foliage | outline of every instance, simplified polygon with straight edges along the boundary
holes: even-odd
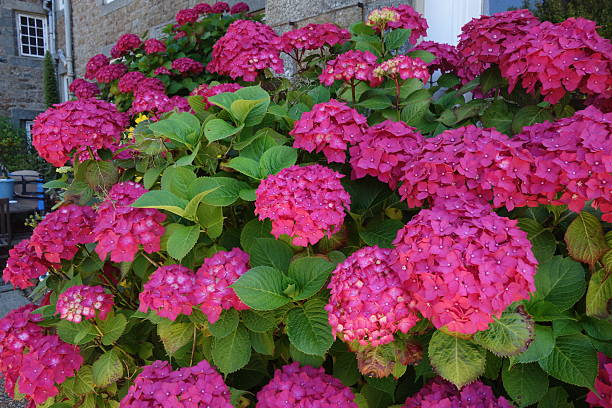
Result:
[[[45,105],[48,107],[60,102],[57,78],[55,70],[55,64],[52,55],[47,51],[44,58],[43,65],[43,89]]]
[[[35,150],[31,147],[26,139],[25,131],[14,127],[9,118],[4,117],[0,117],[0,164],[4,165],[9,172],[25,169],[39,171],[45,179],[53,178],[54,170],[51,166],[38,156]]]
[[[306,55],[295,40],[309,31],[289,36],[297,72],[292,80],[274,76],[271,65],[258,66],[254,60],[235,62],[257,80],[226,88],[227,92],[190,95],[187,106],[141,112],[129,110],[133,94],[119,90],[119,77],[103,85],[101,97],[116,102],[131,120],[124,132],[112,131],[122,113],[115,111],[104,117],[86,98],[54,108],[53,117],[73,108],[79,120],[59,122],[66,134],[82,128],[81,116],[110,133],[73,146],[51,125],[37,129],[38,140],[61,140],[61,146],[45,145],[42,151],[63,149],[66,161],[61,178],[49,184],[63,191],[63,200],[28,239],[11,251],[4,279],[23,286],[37,286],[33,293],[43,296],[38,310],[24,309],[6,317],[0,327],[0,369],[9,381],[9,391],[47,407],[79,406],[97,407],[182,405],[183,399],[196,398],[190,383],[204,384],[201,397],[222,407],[328,406],[391,407],[434,407],[444,398],[457,405],[477,401],[484,406],[572,406],[595,400],[610,380],[604,374],[612,340],[611,207],[605,162],[611,158],[602,146],[610,143],[610,114],[588,105],[583,88],[569,90],[558,104],[545,103],[543,94],[517,86],[512,91],[494,61],[470,81],[455,70],[424,83],[426,65],[445,66],[426,50],[401,51],[412,35],[407,24],[424,30],[425,21],[403,6],[377,10],[368,22],[352,24],[350,33],[319,26],[332,38],[319,51]],[[169,50],[141,55],[139,37],[123,36],[112,52],[145,80],[164,62],[188,56],[207,61],[214,42],[235,17],[211,11],[228,9],[219,2],[203,14],[189,8],[176,17],[184,24],[167,28],[166,33],[186,32],[162,44]],[[18,362],[39,360],[37,345],[63,344],[60,363],[70,377],[37,382],[31,368]],[[203,71],[164,79],[164,95],[186,95],[202,81],[214,88],[213,77]],[[241,24],[222,41],[224,46],[255,27],[266,51],[280,54],[279,37],[257,24]],[[32,333],[26,344],[12,342],[23,332]],[[205,24],[216,26],[213,37],[201,31]],[[107,60],[96,56],[90,67]],[[337,61],[359,62],[358,68]],[[496,22],[512,25],[510,17]]]

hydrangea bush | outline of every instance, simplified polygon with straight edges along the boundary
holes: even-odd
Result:
[[[611,407],[612,274],[612,113],[608,112],[612,63],[610,43],[597,35],[594,22],[573,18],[559,24],[541,23],[525,9],[474,19],[463,28],[458,47],[421,41],[429,25],[409,6],[381,8],[347,30],[331,24],[310,24],[279,35],[247,14],[247,5],[219,3],[181,10],[161,41],[127,34],[120,38],[109,56],[97,55],[88,62],[86,77],[71,84],[76,99],[53,107],[36,119],[32,141],[43,158],[59,168],[62,176],[46,186],[62,190],[62,201],[37,225],[31,238],[13,247],[2,278],[20,288],[32,288],[37,304],[17,309],[0,320],[0,368],[8,394],[35,407],[397,407]]]

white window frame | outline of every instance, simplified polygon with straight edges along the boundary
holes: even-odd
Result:
[[[34,121],[32,120],[26,120],[24,124],[26,136],[26,139],[31,146],[32,140],[32,128],[34,124]]]
[[[60,11],[64,9],[65,0],[55,0],[56,2],[57,10]]]
[[[103,4],[109,4],[115,1],[116,0],[103,0]]]
[[[48,49],[48,43],[47,34],[48,36],[47,22],[45,17],[41,15],[22,13],[16,13],[16,23],[18,46],[18,55],[27,57],[40,58],[44,58],[45,54]],[[22,17],[36,19],[42,21],[43,37],[43,55],[34,54],[30,53],[25,53],[23,50],[22,36],[21,29],[22,28],[21,21]],[[30,48],[30,43],[26,45]],[[38,36],[34,37],[38,39]]]

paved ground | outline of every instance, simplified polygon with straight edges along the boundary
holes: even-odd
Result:
[[[4,393],[4,381],[0,376],[0,385],[1,389],[0,396],[0,408],[23,408],[27,405],[22,401],[16,401],[12,400],[9,396]]]

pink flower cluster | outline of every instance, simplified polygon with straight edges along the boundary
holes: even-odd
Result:
[[[350,50],[327,62],[327,64],[319,78],[320,82],[326,86],[330,86],[337,80],[341,80],[349,84],[353,84],[356,80],[360,81],[370,82],[371,86],[375,86],[381,82],[373,77],[373,70],[376,66],[377,62],[377,57],[369,51]]]
[[[497,398],[490,387],[479,381],[470,384],[459,390],[451,384],[438,377],[429,382],[414,395],[408,398],[402,408],[477,408],[511,408],[514,406],[503,397]]]
[[[322,408],[334,408],[338,407],[349,408],[357,408],[358,406],[354,401],[355,397],[351,389],[343,385],[339,379],[325,373],[323,367],[315,368],[308,366],[300,367],[298,361],[276,370],[273,379],[257,393],[257,408],[284,408],[288,407],[303,408],[313,407]]]
[[[102,54],[97,54],[88,61],[86,65],[86,69],[85,78],[92,80],[96,79],[97,73],[100,69],[110,64],[110,60],[106,55]]]
[[[179,96],[168,97],[163,90],[147,89],[141,90],[139,87],[136,91],[134,100],[130,109],[130,114],[142,113],[146,112],[151,114],[155,117],[163,113],[175,110],[182,112],[188,112],[192,110],[186,98]]]
[[[57,167],[63,166],[69,160],[71,153],[87,151],[87,147],[94,151],[101,149],[109,149],[119,144],[121,134],[129,123],[127,115],[119,112],[113,104],[100,100],[91,98],[71,101],[56,105],[41,114],[36,118],[32,131],[32,143],[40,155],[48,162]]]
[[[184,9],[179,11],[176,15],[176,21],[180,26],[187,24],[193,23],[197,21],[199,17],[199,14],[197,10],[193,9]]]
[[[160,66],[154,70],[153,75],[157,76],[164,75],[172,75],[172,71],[164,66]]]
[[[211,8],[212,13],[220,13],[229,12],[230,10],[229,4],[225,2],[217,2],[213,5],[212,6],[212,10]]]
[[[344,163],[346,159],[346,151],[349,145],[355,144],[362,140],[367,127],[367,119],[349,106],[332,98],[330,101],[314,105],[310,111],[303,113],[300,119],[295,122],[293,129],[290,133],[294,138],[293,147],[303,149],[309,152],[323,152],[328,162]]]
[[[186,57],[176,59],[172,63],[172,68],[182,74],[187,75],[198,75],[204,70],[204,66],[199,62]]]
[[[118,83],[118,88],[121,92],[126,93],[132,93],[141,86],[142,82],[146,77],[144,74],[139,71],[132,71],[127,73],[121,77]]]
[[[380,31],[389,28],[401,28],[411,30],[411,34],[409,39],[409,43],[414,45],[420,37],[426,36],[428,27],[426,19],[409,5],[404,4],[396,7],[385,7],[379,10],[377,14],[371,14],[368,21],[375,30]],[[382,19],[386,24],[377,23]]]
[[[247,3],[243,2],[239,2],[232,6],[230,10],[230,14],[236,14],[245,13],[249,11],[250,9]]]
[[[608,357],[603,353],[598,353],[599,365],[599,371],[598,376],[595,381],[595,388],[599,396],[592,391],[587,394],[586,401],[590,406],[595,407],[612,408],[612,358]]]
[[[83,319],[88,320],[97,317],[101,320],[105,320],[114,305],[113,295],[105,293],[103,286],[94,286],[78,285],[70,288],[58,296],[56,307],[56,311],[60,314],[60,318],[76,323],[80,323]]]
[[[142,41],[139,36],[135,34],[128,33],[122,35],[118,40],[115,46],[111,50],[111,56],[114,58],[119,58],[127,54],[131,51],[134,51],[142,46]]]
[[[212,6],[206,3],[200,3],[193,7],[194,11],[195,10],[201,15],[212,13]]]
[[[507,306],[516,301],[529,298],[530,292],[535,291],[534,280],[537,264],[531,250],[531,245],[526,233],[517,227],[517,221],[502,217],[490,211],[490,207],[484,206],[478,211],[454,211],[439,207],[420,211],[403,229],[399,230],[394,243],[397,253],[397,261],[393,266],[405,288],[412,296],[418,310],[438,328],[446,326],[450,331],[468,334],[487,329],[493,315],[498,316]]]
[[[50,263],[38,257],[30,246],[30,242],[27,238],[14,246],[9,252],[9,257],[6,263],[2,278],[5,282],[9,282],[14,286],[23,289],[33,286],[31,279],[37,279],[47,273],[50,267],[60,268],[58,264],[51,265]]]
[[[342,44],[349,40],[351,36],[347,30],[339,28],[337,25],[329,23],[323,24],[309,24],[301,28],[295,29],[282,34],[281,39],[281,47],[284,52],[289,53],[295,50],[315,50],[327,46],[331,47],[338,44]]]
[[[429,80],[430,76],[427,64],[418,58],[413,58],[403,55],[399,55],[378,65],[373,71],[373,76],[377,79],[382,81],[386,77],[393,79],[393,80],[414,78],[419,79],[425,83]]]
[[[553,104],[559,101],[565,94],[576,90],[591,95],[601,95],[607,98],[612,97],[612,44],[597,33],[595,22],[581,18],[570,18],[559,24],[545,22],[531,28],[528,34],[507,41],[505,53],[501,57],[500,66],[503,76],[509,80],[509,91],[519,83],[530,93],[538,91],[543,95],[545,100]]]
[[[10,312],[0,320],[0,373],[4,377],[6,393],[13,398],[16,383],[19,377],[22,364],[23,354],[33,346],[43,335],[43,328],[35,324],[43,319],[41,315],[31,313],[38,307],[30,303],[30,305],[23,306]]]
[[[213,106],[208,100],[209,97],[223,93],[234,92],[243,87],[236,83],[223,83],[218,85],[210,86],[207,84],[201,84],[191,92],[191,95],[197,95],[202,96],[207,109]]]
[[[80,78],[78,78],[71,83],[69,87],[69,91],[75,95],[77,99],[83,99],[92,98],[98,95],[100,91],[98,87],[95,83],[90,82]]]
[[[35,253],[37,257],[43,259],[52,264],[59,264],[62,260],[71,260],[78,251],[77,245],[82,244],[87,244],[93,242],[93,237],[92,233],[95,221],[95,214],[91,207],[85,206],[79,206],[75,204],[69,204],[58,209],[46,215],[44,219],[38,224],[34,230],[29,242],[29,246]]]
[[[391,189],[395,189],[402,174],[402,169],[412,161],[420,150],[425,141],[422,135],[414,128],[407,125],[403,122],[395,122],[387,120],[368,128],[362,140],[355,146],[350,148],[352,179],[360,178],[370,175],[389,185]]]
[[[106,199],[98,206],[95,227],[93,232],[97,243],[96,251],[103,261],[110,252],[112,262],[132,262],[141,244],[145,252],[152,253],[160,250],[160,241],[165,229],[161,224],[165,219],[165,215],[155,209],[137,208],[131,207],[131,204],[148,191],[139,184],[130,181],[116,184],[110,190]]]
[[[329,237],[340,230],[345,216],[345,212],[350,206],[350,197],[339,181],[344,176],[322,165],[315,164],[303,167],[293,166],[282,170],[277,174],[269,176],[261,182],[256,192],[255,211],[261,221],[268,217],[272,222],[272,234],[276,237],[285,234],[293,238],[293,244],[299,246],[314,245],[325,236]]]
[[[325,309],[329,312],[328,317],[334,336],[340,334],[344,342],[349,343],[357,340],[361,345],[370,345],[374,347],[392,342],[396,331],[407,332],[419,321],[414,309],[410,308],[411,296],[403,289],[397,274],[392,270],[393,254],[392,249],[382,249],[374,246],[363,248],[352,254],[334,270],[329,287],[331,296]]]
[[[255,81],[259,71],[269,68],[280,74],[285,70],[280,54],[281,41],[271,27],[259,22],[247,20],[235,20],[228,28],[226,34],[217,41],[213,47],[212,60],[206,67],[209,72],[229,76],[233,79],[240,78],[248,82]]]
[[[150,309],[156,312],[159,316],[167,318],[174,321],[179,314],[188,315],[192,314],[193,300],[193,294],[195,290],[195,275],[191,270],[181,265],[166,265],[158,268],[150,277],[148,282],[144,284],[143,289],[139,296],[140,302],[139,311],[146,312]]]
[[[539,203],[567,204],[572,211],[580,212],[587,201],[593,201],[592,206],[601,209],[605,221],[612,221],[612,150],[612,113],[605,114],[591,106],[568,117],[554,122],[547,122],[526,127],[518,137],[535,158],[534,181],[531,186],[531,193],[539,199]]]
[[[148,55],[158,53],[162,53],[166,52],[166,47],[165,43],[157,39],[153,38],[152,38],[145,41],[144,44],[145,53]]]
[[[78,347],[64,342],[56,334],[39,338],[30,348],[29,353],[23,356],[18,385],[19,391],[29,397],[37,404],[41,404],[51,397],[56,396],[59,392],[55,384],[61,384],[68,378],[74,376],[81,367],[83,360]]]
[[[521,41],[533,27],[539,23],[538,19],[527,10],[513,10],[494,14],[490,16],[483,16],[473,19],[462,27],[462,31],[457,48],[463,59],[458,70],[458,75],[462,78],[464,83],[470,81],[483,72],[493,64],[499,64],[501,55],[506,51],[507,44],[514,40]]]
[[[435,59],[427,65],[430,73],[431,74],[438,70],[442,73],[454,73],[461,64],[461,57],[456,47],[448,44],[434,42],[432,41],[423,41],[413,48],[411,51],[422,50],[432,53],[435,57]]]
[[[196,290],[194,294],[194,303],[200,306],[201,310],[207,317],[209,322],[214,323],[218,320],[223,310],[231,309],[242,310],[250,309],[237,296],[234,291],[230,286],[249,269],[249,255],[237,247],[229,251],[219,251],[211,257],[205,259],[203,265],[197,270],[195,279],[196,285]]]
[[[399,191],[410,207],[419,207],[426,201],[448,200],[449,198],[466,197],[468,201],[477,196],[476,200],[493,200],[494,207],[506,206],[510,210],[533,203],[528,186],[537,182],[533,176],[534,171],[533,158],[530,153],[523,148],[520,141],[514,140],[493,129],[483,129],[470,125],[465,127],[445,131],[433,138],[426,140],[417,156],[403,168],[402,184]]]
[[[158,360],[147,366],[143,370],[135,379],[133,384],[129,389],[126,396],[120,402],[120,408],[140,408],[179,407],[192,408],[201,407],[232,408],[230,390],[225,384],[222,376],[205,360],[192,367],[184,367],[174,372],[168,362]]]
[[[127,72],[127,68],[124,64],[118,63],[113,63],[100,68],[96,73],[95,79],[100,83],[110,83],[120,78]]]

